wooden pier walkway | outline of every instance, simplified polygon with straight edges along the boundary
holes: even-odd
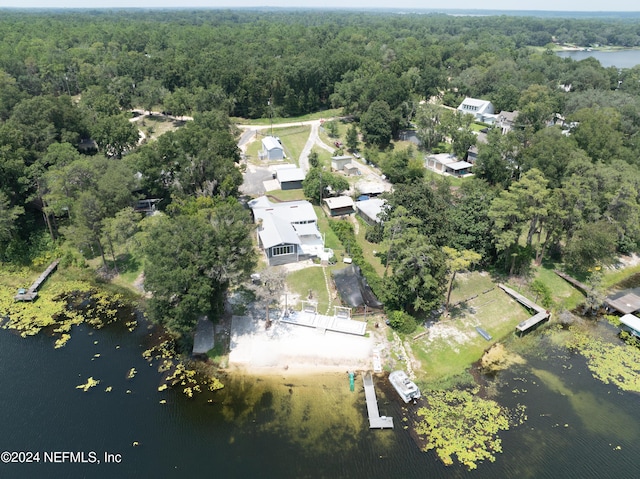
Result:
[[[575,287],[585,295],[588,295],[591,291],[593,289],[588,286],[574,278],[558,270],[554,270],[554,273],[563,279],[571,284]]]
[[[19,291],[17,295],[14,298],[15,301],[33,301],[37,297],[38,293],[37,291],[40,287],[52,273],[56,270],[59,263],[61,259],[55,259],[46,269],[26,291]]]
[[[371,372],[369,371],[363,375],[363,381],[368,412],[370,429],[380,429],[393,428],[393,418],[385,416],[380,416]]]
[[[516,326],[516,333],[521,334],[536,326],[550,317],[550,313],[544,308],[536,304],[514,290],[502,284],[497,284],[500,288],[515,299],[525,307],[536,312],[536,314],[528,319],[521,322]]]

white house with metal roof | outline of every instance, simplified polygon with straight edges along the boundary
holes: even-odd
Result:
[[[472,174],[470,169],[474,166],[470,163],[465,161],[461,161],[455,156],[448,153],[443,153],[439,154],[429,155],[425,158],[425,167],[440,174],[460,177]]]
[[[262,150],[259,154],[260,159],[271,161],[281,160],[284,159],[284,152],[283,147],[276,137],[271,136],[267,136],[262,139]]]
[[[294,201],[278,203],[271,202],[265,195],[249,202],[255,221],[258,225],[257,232],[259,242],[266,255],[269,265],[277,265],[290,263],[322,255],[324,251],[324,242],[317,225],[317,217],[312,205],[307,201]]]
[[[493,104],[490,101],[477,99],[468,97],[458,106],[457,110],[462,113],[473,115],[477,121],[492,124],[495,122],[496,117]]]

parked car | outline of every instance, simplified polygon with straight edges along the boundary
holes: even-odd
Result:
[[[358,151],[353,151],[353,155],[356,159],[360,159],[361,157],[361,156]]]
[[[343,146],[342,142],[338,141],[335,141],[334,144],[337,148],[341,148]]]

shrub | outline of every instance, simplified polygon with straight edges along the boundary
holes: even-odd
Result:
[[[552,306],[553,302],[551,291],[548,286],[541,281],[537,279],[531,284],[531,288],[536,294],[538,299],[536,300],[546,308],[550,308]]]
[[[392,311],[389,315],[389,325],[394,329],[404,334],[410,334],[414,332],[417,328],[417,323],[415,319],[410,315],[403,311],[398,310]]]

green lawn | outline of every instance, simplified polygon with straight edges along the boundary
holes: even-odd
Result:
[[[336,221],[334,220],[330,220],[326,215],[323,209],[316,205],[314,205],[314,209],[318,218],[318,227],[325,240],[325,247],[333,250],[337,258],[340,258],[344,253],[344,247],[329,225],[329,221]]]
[[[602,281],[601,286],[604,291],[611,288],[617,284],[638,273],[640,273],[640,265],[635,266],[617,269],[604,269]]]
[[[327,290],[322,267],[317,266],[289,273],[287,277],[287,285],[288,291],[298,294],[301,300],[308,300],[309,292],[311,290],[313,300],[318,302],[318,312],[324,315],[329,305],[329,296]],[[326,274],[330,274],[328,270]]]
[[[287,157],[286,161],[292,163],[298,164],[299,157],[309,137],[310,131],[310,126],[296,126],[287,128],[274,128],[273,134],[281,139],[284,150]],[[247,145],[246,154],[251,162],[262,165],[268,164],[267,162],[259,161],[258,157],[259,152],[262,148],[261,139],[270,132],[264,131],[258,133],[254,141]]]
[[[382,277],[385,269],[385,265],[381,263],[380,258],[375,255],[373,251],[381,251],[381,246],[382,245],[368,242],[365,238],[366,232],[369,227],[360,217],[356,215],[356,218],[359,224],[358,233],[355,235],[358,243],[362,249],[365,260],[372,265],[377,274]]]
[[[551,291],[556,310],[570,310],[575,309],[578,305],[584,301],[584,295],[565,280],[561,278],[553,272],[554,264],[546,265],[534,269],[535,277],[545,284]],[[531,299],[535,300],[534,293],[530,293]]]
[[[287,201],[304,200],[305,198],[304,194],[302,189],[295,189],[293,190],[276,190],[268,192],[268,195],[276,198],[281,201]]]
[[[341,109],[330,109],[297,117],[291,117],[283,118],[277,117],[272,120],[268,118],[252,119],[248,119],[237,117],[232,117],[231,121],[236,124],[251,125],[256,125],[260,126],[274,124],[274,125],[286,123],[291,123],[331,118],[339,116],[343,113]]]
[[[464,374],[471,364],[480,359],[485,351],[495,342],[503,338],[513,335],[515,327],[519,322],[531,316],[527,311],[496,286],[488,273],[474,272],[466,274],[458,275],[455,287],[452,293],[452,304],[467,299],[465,302],[450,308],[450,318],[443,317],[436,326],[443,333],[436,336],[432,341],[428,341],[428,335],[410,341],[413,353],[421,363],[418,375],[434,387],[448,384],[453,378],[457,378]],[[476,332],[475,326],[483,327],[494,339],[487,341]],[[420,328],[411,336],[415,336],[425,328]]]
[[[274,135],[279,137],[284,148],[287,158],[289,162],[298,164],[300,155],[309,137],[310,131],[310,126],[297,126],[288,128],[274,129]]]

